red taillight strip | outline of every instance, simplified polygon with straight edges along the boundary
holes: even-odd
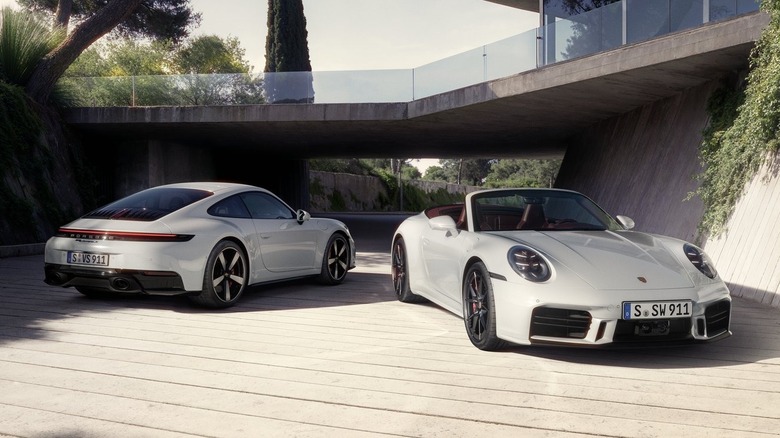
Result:
[[[114,231],[92,230],[64,228],[60,228],[57,233],[57,237],[73,238],[78,239],[101,240],[143,241],[152,242],[178,242],[191,240],[194,236],[192,235],[165,233],[152,233],[136,232]]]

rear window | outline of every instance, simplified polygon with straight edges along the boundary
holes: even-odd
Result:
[[[151,188],[121,199],[88,213],[82,217],[91,218],[148,221],[155,220],[186,206],[212,195],[210,191],[186,188]]]

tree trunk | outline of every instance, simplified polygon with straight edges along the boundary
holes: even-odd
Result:
[[[71,15],[72,4],[72,0],[59,0],[57,8],[55,15],[54,28],[58,28],[67,29],[69,24],[69,20]]]
[[[60,45],[47,55],[38,63],[25,88],[28,95],[34,100],[42,104],[46,104],[57,81],[79,55],[98,39],[113,29],[138,7],[142,0],[110,0],[108,4],[78,26],[74,30]]]

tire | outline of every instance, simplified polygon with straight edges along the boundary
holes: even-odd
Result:
[[[192,301],[200,305],[213,308],[224,308],[232,306],[236,303],[246,289],[248,281],[248,269],[247,256],[239,245],[234,242],[225,240],[218,243],[212,250],[207,260],[206,267],[204,273],[203,288],[200,294],[189,297]]]
[[[398,300],[406,303],[423,302],[424,298],[412,292],[409,285],[408,270],[407,256],[404,239],[400,237],[394,242],[391,257],[391,274],[395,293]]]
[[[487,351],[499,349],[504,346],[505,342],[499,339],[496,334],[495,302],[490,277],[485,265],[480,261],[470,266],[464,279],[463,288],[463,315],[466,331],[472,344],[478,348]]]
[[[318,280],[321,284],[332,285],[340,284],[345,278],[349,269],[351,250],[348,240],[342,233],[335,233],[330,238],[326,246],[323,256],[321,271]]]

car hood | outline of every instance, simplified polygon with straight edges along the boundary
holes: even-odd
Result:
[[[503,232],[505,237],[534,248],[575,274],[596,289],[608,290],[627,289],[667,289],[693,287],[693,282],[681,259],[683,242],[679,242],[679,256],[672,251],[677,249],[677,241],[639,232],[585,231],[542,231],[524,232]]]

